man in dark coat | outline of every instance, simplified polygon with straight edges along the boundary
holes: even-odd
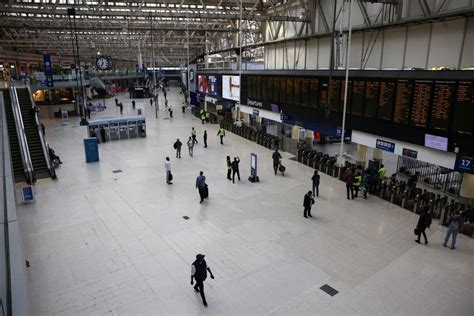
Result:
[[[313,196],[320,196],[319,195],[319,190],[320,178],[320,174],[319,176],[317,169],[316,171],[315,169],[314,174],[312,177],[312,190]],[[316,192],[316,195],[315,194]]]
[[[232,163],[232,180],[234,184],[235,182],[235,175],[237,174],[239,182],[240,180],[240,175],[239,168],[240,158],[238,157],[234,157],[234,159]]]
[[[416,232],[418,237],[415,241],[420,244],[420,239],[422,234],[425,240],[425,244],[429,244],[425,233],[426,228],[429,228],[431,224],[431,216],[429,213],[429,208],[430,207],[427,206],[423,207],[416,227],[415,232]]]
[[[280,163],[280,159],[282,158],[281,154],[279,153],[277,147],[272,155],[273,165],[274,171],[276,176],[278,168],[278,167]]]
[[[312,196],[312,191],[308,191],[308,192],[304,197],[304,204],[303,202],[304,210],[304,216],[305,218],[312,217],[311,212],[311,208],[314,203],[314,200]]]
[[[353,185],[355,177],[354,172],[354,170],[349,170],[347,174],[346,175],[346,185],[347,195],[347,199],[354,199],[354,189]]]
[[[204,306],[208,307],[207,306],[204,290],[204,282],[207,277],[207,272],[209,272],[211,279],[215,279],[209,267],[208,268],[206,262],[204,259],[205,255],[201,254],[196,255],[196,260],[192,263],[191,270],[191,286],[196,280],[196,284],[194,287],[195,291],[200,293]]]

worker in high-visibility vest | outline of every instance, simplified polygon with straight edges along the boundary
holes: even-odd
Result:
[[[354,179],[353,185],[355,192],[355,196],[357,199],[358,195],[358,192],[360,187],[362,183],[362,177],[360,173],[358,173]]]
[[[200,115],[200,117],[203,125],[205,123],[206,117],[206,112],[204,111],[202,111]]]
[[[210,123],[210,114],[211,113],[207,112],[206,111],[205,116],[206,123]]]
[[[225,135],[225,131],[223,127],[221,127],[218,131],[217,135],[220,137],[220,142],[222,146],[223,144],[223,139]]]

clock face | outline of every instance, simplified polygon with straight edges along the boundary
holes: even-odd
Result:
[[[111,59],[105,56],[100,56],[102,57],[97,58],[96,63],[96,67],[100,70],[107,70],[111,68],[112,66]]]

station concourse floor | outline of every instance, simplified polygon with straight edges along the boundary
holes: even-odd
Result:
[[[303,218],[303,196],[311,187],[312,169],[289,159],[290,155],[282,153],[287,171],[284,177],[273,173],[270,150],[227,132],[223,147],[219,144],[216,125],[204,125],[187,110],[186,115],[181,113],[182,97],[174,87],[167,95],[175,113],[171,120],[162,108],[157,119],[147,99],[136,99],[137,106],[143,106],[147,124],[147,138],[100,143],[100,162],[86,164],[83,146],[87,128],[78,126],[78,119],[44,121],[47,140],[64,162],[57,170],[58,180],[40,180],[35,187],[36,203],[18,206],[25,256],[31,265],[27,270],[31,315],[388,315],[474,315],[474,241],[461,234],[455,251],[441,246],[445,229],[434,222],[428,233],[429,246],[415,244],[413,231],[419,216],[377,198],[346,200],[345,184],[321,173],[320,195],[312,209],[313,219]],[[204,283],[209,308],[204,307],[200,297],[190,285],[190,266],[198,253],[203,253],[215,276]],[[226,155],[241,157],[241,181],[234,184],[226,178]],[[200,170],[204,171],[210,191],[210,198],[201,205],[194,181]],[[250,153],[257,153],[260,183],[250,183],[247,179],[250,172]],[[199,143],[195,146],[193,159],[188,156],[186,142],[192,126],[196,127]],[[111,97],[106,111],[95,114],[92,118],[121,116]],[[170,156],[174,178],[172,186],[165,183],[164,158]],[[183,141],[182,159],[176,159],[173,144],[177,137]],[[124,115],[134,115],[128,95],[123,95]],[[319,288],[326,283],[340,292],[332,297]],[[208,131],[209,148],[203,149],[202,136],[204,128]]]

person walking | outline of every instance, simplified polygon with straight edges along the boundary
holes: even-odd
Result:
[[[192,139],[195,144],[198,144],[198,142],[196,138],[196,131],[194,127],[192,127],[191,133]]]
[[[204,144],[204,148],[205,148],[209,147],[207,145],[207,132],[205,129],[203,137]]]
[[[120,114],[123,115],[123,105],[120,101],[119,106],[120,110]]]
[[[200,114],[201,118],[200,116],[202,123],[203,124],[204,124],[206,119],[206,112],[204,111],[203,110]]]
[[[194,279],[196,281],[196,285],[193,287],[195,291],[200,293],[204,306],[208,306],[205,296],[204,289],[204,282],[207,277],[207,272],[209,272],[211,279],[214,279],[214,276],[211,270],[207,265],[206,261],[204,259],[205,255],[201,254],[196,254],[196,260],[192,263],[191,270],[191,285],[195,284],[194,283]]]
[[[351,168],[346,174],[346,181],[347,199],[349,200],[354,198],[353,182],[354,182],[354,172]]]
[[[360,173],[361,172],[357,173],[354,179],[353,185],[355,193],[354,197],[357,198],[358,196],[359,189],[362,183],[362,177]]]
[[[210,113],[209,112],[205,112],[205,119],[206,123],[208,123],[209,125],[210,121]]]
[[[312,217],[311,212],[311,208],[314,203],[314,200],[312,196],[312,191],[307,191],[309,192],[305,194],[304,199],[304,204],[303,202],[304,210],[304,216],[305,218]]]
[[[204,200],[204,199],[208,197],[208,187],[205,181],[206,181],[206,177],[203,175],[203,171],[200,171],[200,175],[196,178],[196,187],[198,190],[200,197],[200,202],[201,204]]]
[[[370,173],[370,169],[368,168],[364,171],[362,179],[362,187],[363,195],[364,199],[367,199],[367,193],[369,189],[370,183],[371,174]]]
[[[446,247],[450,237],[452,236],[451,247],[454,251],[456,245],[456,241],[458,233],[460,230],[463,223],[463,219],[462,218],[461,213],[459,210],[455,210],[454,214],[452,214],[448,222],[448,228],[445,237],[444,241],[443,246]]]
[[[416,227],[414,231],[415,233],[418,237],[415,241],[420,244],[420,239],[422,234],[423,235],[425,242],[425,244],[429,244],[428,243],[427,237],[425,232],[426,228],[429,228],[431,224],[431,216],[429,213],[429,206],[426,206],[422,208],[418,222]]]
[[[164,165],[166,173],[166,183],[168,184],[172,184],[172,180],[171,165],[170,158],[168,157],[166,157]]]
[[[132,100],[132,109],[135,109],[136,107],[136,105],[135,100]]]
[[[231,176],[232,170],[232,164],[231,157],[229,156],[226,157],[227,174],[227,178],[228,180],[232,180]]]
[[[101,126],[100,129],[100,134],[101,140],[104,144],[107,141],[106,136],[106,132],[103,126]]]
[[[173,112],[172,107],[169,107],[168,110],[170,118],[173,118]]]
[[[193,157],[193,152],[194,142],[192,138],[193,137],[189,137],[187,144],[188,148],[189,155],[192,157]]]
[[[115,102],[116,106],[119,106],[119,103],[117,98],[115,98]]]
[[[181,158],[181,150],[182,144],[179,139],[177,139],[173,146],[176,151],[176,158]]]
[[[313,196],[320,196],[319,195],[319,190],[320,178],[320,174],[319,176],[317,169],[316,171],[315,169],[314,174],[312,177],[312,192]],[[316,195],[315,194],[316,192]]]
[[[237,174],[239,182],[240,180],[240,175],[239,168],[240,158],[238,157],[234,157],[234,159],[232,163],[232,180],[234,184],[235,182],[235,175]]]
[[[154,106],[153,105],[153,98],[150,98],[150,107]]]
[[[220,142],[222,146],[223,144],[223,139],[225,136],[225,129],[222,127],[220,127],[217,134],[220,138]]]
[[[278,149],[275,149],[274,153],[272,155],[273,163],[273,167],[275,175],[277,174],[279,163],[280,165],[280,160],[282,157],[280,153],[279,154]]]

